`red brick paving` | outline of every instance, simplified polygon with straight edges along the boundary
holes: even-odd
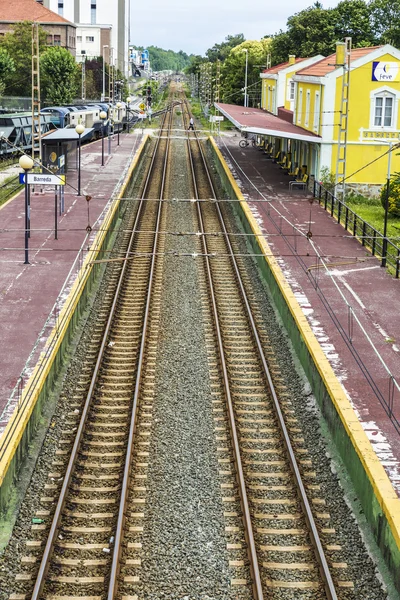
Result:
[[[88,223],[87,204],[84,196],[78,197],[75,190],[65,186],[65,213],[58,217],[58,240],[54,240],[54,188],[31,197],[31,237],[29,241],[29,265],[24,265],[24,191],[0,209],[0,416],[2,414],[12,391],[66,279],[86,237],[85,229]],[[96,233],[97,221],[120,180],[124,171],[140,141],[139,136],[122,134],[120,138],[120,146],[117,146],[117,138],[113,139],[111,157],[107,156],[107,141],[105,145],[106,164],[101,168],[101,140],[82,147],[82,191],[92,196],[90,203],[90,224],[94,227],[92,237]],[[12,411],[12,403],[0,419],[0,433]],[[67,173],[67,182],[77,188],[77,172]],[[32,368],[46,339],[44,335],[30,363]]]

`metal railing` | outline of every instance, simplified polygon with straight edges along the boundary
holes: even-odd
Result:
[[[337,221],[343,225],[345,229],[358,239],[363,246],[370,250],[373,256],[383,257],[384,249],[384,235],[377,230],[353,211],[345,202],[339,199],[321,185],[318,181],[314,181],[312,190],[314,196],[319,202]],[[388,266],[393,270],[397,279],[400,275],[400,248],[387,239],[387,246],[386,261]]]

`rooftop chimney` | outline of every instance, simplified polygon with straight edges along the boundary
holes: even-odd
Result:
[[[289,55],[289,65],[291,65],[295,64],[296,60],[296,56],[294,55]]]

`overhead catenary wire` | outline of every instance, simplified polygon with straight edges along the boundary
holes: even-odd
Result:
[[[361,322],[353,306],[348,301],[341,289],[333,273],[329,268],[329,264],[324,264],[323,256],[311,238],[306,238],[315,253],[316,257],[321,261],[328,276],[341,297],[364,336],[366,340],[376,356],[395,387],[400,393],[400,385],[376,347],[373,341]],[[263,193],[256,186],[247,175],[230,151],[222,137],[220,137],[226,151],[236,166],[250,184],[257,192],[260,196],[264,197]],[[288,224],[302,236],[307,237],[301,230],[284,215],[279,211],[277,207],[271,204],[271,209],[276,212],[282,220]],[[378,160],[390,152],[390,149],[372,162]],[[348,176],[350,178],[353,174]]]

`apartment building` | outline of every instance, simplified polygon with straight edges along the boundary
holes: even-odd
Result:
[[[43,0],[44,5],[61,16],[75,23],[78,27],[80,31],[87,29],[89,25],[98,27],[107,30],[107,27],[111,27],[110,33],[111,41],[109,45],[112,50],[112,57],[115,64],[126,76],[129,74],[128,62],[130,15],[130,0],[91,0]],[[92,52],[92,41],[86,42],[86,38],[96,37],[89,34],[77,33],[83,38],[81,39],[78,53],[84,51],[90,56]],[[98,47],[105,45],[100,40]],[[98,55],[103,54],[100,51]],[[99,36],[102,35],[100,30]]]

